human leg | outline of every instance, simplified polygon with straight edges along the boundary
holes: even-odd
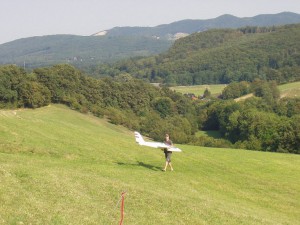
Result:
[[[166,171],[168,165],[168,161],[166,161],[165,164],[164,169],[161,170]]]
[[[167,163],[169,164],[171,171],[173,171],[173,168],[171,162]]]

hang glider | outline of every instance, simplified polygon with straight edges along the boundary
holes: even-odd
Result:
[[[169,152],[170,151],[177,152],[182,152],[182,150],[176,147],[168,145],[164,143],[158,142],[147,142],[145,141],[140,133],[135,131],[134,133],[135,135],[135,139],[138,144],[144,146],[146,146],[150,147],[163,149],[167,148]]]

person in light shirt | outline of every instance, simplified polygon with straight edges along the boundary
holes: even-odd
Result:
[[[173,171],[173,168],[171,162],[172,151],[168,151],[168,149],[166,148],[164,149],[163,150],[165,155],[165,159],[166,159],[164,170],[163,168],[162,171],[166,171],[169,164],[171,171]],[[166,134],[165,136],[165,140],[164,142],[165,144],[170,146],[171,147],[173,146],[173,142],[170,139],[169,134]]]

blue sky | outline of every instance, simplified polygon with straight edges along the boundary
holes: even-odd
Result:
[[[300,1],[298,0],[226,0],[125,0],[27,0],[1,0],[0,13],[0,27],[1,31],[0,40],[0,44],[21,38],[46,35],[61,34],[90,35],[99,31],[109,29],[118,26],[154,26],[173,22],[185,19],[208,19],[217,17],[224,14],[229,14],[240,17],[251,17],[260,14],[272,14],[286,11],[300,13]]]

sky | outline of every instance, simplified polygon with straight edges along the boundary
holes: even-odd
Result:
[[[22,38],[47,35],[60,34],[70,34],[87,36],[97,32],[119,26],[137,26],[152,27],[162,24],[166,24],[185,19],[208,19],[215,18],[224,14],[230,14],[239,17],[252,17],[261,14],[273,14],[283,12],[292,12],[300,14],[300,0],[193,0],[0,0],[0,44]]]

